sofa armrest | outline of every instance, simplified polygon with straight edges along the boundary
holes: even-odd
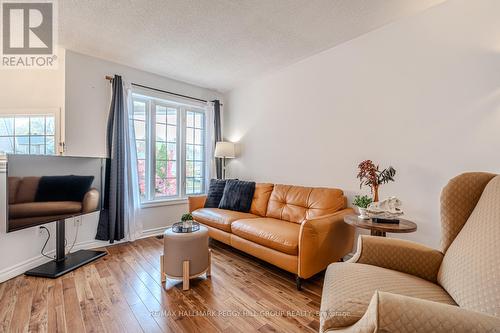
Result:
[[[205,195],[201,195],[199,196],[190,196],[188,197],[188,201],[189,211],[190,213],[200,208],[202,208],[204,207],[207,196]]]
[[[475,332],[497,332],[500,327],[500,318],[450,305],[386,292],[377,291],[373,296],[367,310],[362,318],[355,324],[344,331],[349,332],[423,332],[454,332],[458,333]]]
[[[420,277],[433,282],[436,282],[439,269],[444,255],[439,251],[414,242],[399,239],[362,235],[358,239],[357,253],[348,262],[363,263],[399,271]]]
[[[88,213],[97,210],[99,203],[100,194],[99,191],[94,188],[92,188],[85,194],[83,199],[82,202],[82,213]]]
[[[318,217],[312,219],[304,220],[301,224],[299,235],[299,249],[298,276],[302,278],[308,278],[323,270],[330,264],[337,261],[352,250],[354,239],[354,228],[344,222],[344,216],[354,213],[352,209],[348,208],[331,214]]]

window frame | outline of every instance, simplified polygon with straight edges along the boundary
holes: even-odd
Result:
[[[134,88],[132,92],[132,109],[134,106],[134,102],[138,101],[145,104],[145,154],[144,158],[145,162],[145,191],[144,196],[141,196],[141,207],[152,207],[186,202],[188,196],[205,194],[207,190],[206,187],[207,172],[206,167],[206,110],[204,104],[189,101],[189,102],[154,92]],[[157,106],[176,109],[176,158],[175,162],[176,170],[176,183],[177,193],[173,196],[157,196],[155,191],[156,185],[155,179],[157,158],[156,153],[156,125],[156,110]],[[202,143],[203,148],[202,175],[202,191],[198,193],[193,193],[187,194],[186,187],[187,172],[186,171],[186,150],[187,112],[189,111],[203,114]],[[134,121],[134,109],[131,116],[131,121]],[[165,144],[169,143],[167,136]],[[167,119],[166,126],[169,126]],[[137,140],[133,143],[137,145]]]
[[[14,152],[8,154],[21,155],[55,156],[63,155],[65,150],[63,116],[62,110],[59,108],[28,109],[5,108],[0,108],[0,117],[31,117],[44,116],[42,117],[53,116],[54,118],[54,154],[17,154],[14,146]],[[34,136],[32,135],[28,135],[29,137]]]

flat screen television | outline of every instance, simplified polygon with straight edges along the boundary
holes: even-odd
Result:
[[[54,156],[26,155],[8,155],[7,160],[7,201],[7,232],[19,230],[98,211],[102,209],[102,202],[103,174],[105,163],[103,158]]]
[[[29,275],[41,276],[55,278],[105,254],[101,251],[81,250],[71,254],[66,253],[65,246],[65,220],[73,217],[98,212],[103,208],[103,196],[106,160],[102,158],[86,157],[53,156],[31,155],[7,155],[7,220],[7,232],[12,232],[49,223],[56,222],[56,254],[53,261],[25,273]]]

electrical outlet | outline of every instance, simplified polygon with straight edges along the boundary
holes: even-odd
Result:
[[[74,220],[74,225],[75,227],[83,225],[82,224],[82,220],[81,216],[77,216],[79,217],[75,217]]]

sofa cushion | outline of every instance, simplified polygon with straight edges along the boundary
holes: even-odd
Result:
[[[254,219],[241,219],[236,221],[231,224],[231,232],[236,235],[243,238],[256,243],[290,255],[298,255],[298,244],[300,225],[295,223],[288,222],[271,218],[256,218]]]
[[[364,314],[373,295],[376,290],[428,300],[453,305],[457,305],[448,293],[438,285],[412,275],[371,265],[355,263],[335,263],[328,266],[325,277],[321,302],[320,331],[323,332],[329,329],[350,326],[357,322]]]
[[[191,212],[194,220],[201,223],[227,232],[231,232],[231,223],[239,219],[246,219],[257,218],[257,216],[249,213],[245,213],[227,210],[216,208],[201,208]]]
[[[438,276],[438,281],[460,306],[469,310],[481,312],[500,317],[500,249],[498,245],[498,240],[500,233],[500,176],[495,176],[486,186],[469,218],[446,252]]]
[[[255,190],[252,202],[251,204],[250,213],[264,217],[266,216],[267,208],[270,197],[274,187],[274,184],[268,183],[256,183]]]
[[[22,203],[9,205],[9,218],[16,218],[37,217],[53,215],[59,215],[72,214],[81,212],[82,208],[82,202],[64,201],[53,201],[51,202],[36,202]]]
[[[286,185],[277,185],[274,186],[268,205],[266,216],[269,217],[296,223],[301,223],[304,219],[308,219],[323,215],[331,214],[346,207],[346,200],[341,190],[330,188],[316,188]]]
[[[204,207],[207,208],[218,208],[220,202],[223,195],[225,186],[226,184],[226,180],[218,179],[211,179],[210,181],[209,188],[206,199]]]
[[[36,194],[40,179],[40,177],[25,177],[21,179],[17,192],[16,196],[15,203],[21,203],[34,202]]]
[[[8,204],[14,204],[16,201],[17,192],[21,181],[21,177],[8,177]]]

